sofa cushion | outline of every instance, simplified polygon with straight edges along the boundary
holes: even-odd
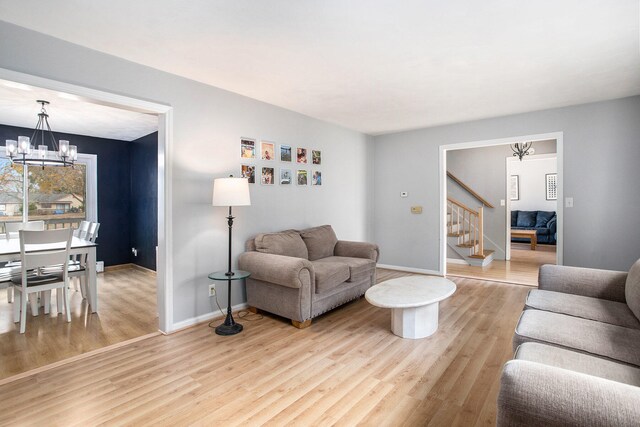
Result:
[[[625,294],[626,302],[630,309],[639,320],[640,318],[640,258],[632,266],[628,273],[625,285]]]
[[[330,224],[317,227],[301,230],[300,234],[308,250],[308,260],[313,261],[331,256],[333,256],[335,246],[337,242],[337,238]]]
[[[524,310],[517,325],[513,340],[514,349],[526,342],[540,342],[575,350],[631,364],[640,367],[640,330],[615,325],[551,312],[532,309]]]
[[[328,262],[312,261],[315,274],[315,285],[316,293],[323,293],[331,290],[348,280],[350,276],[349,267],[347,264],[340,262]]]
[[[510,223],[511,227],[515,227],[517,224],[518,210],[512,210],[511,213],[511,221]]]
[[[348,281],[351,282],[360,278],[366,274],[370,274],[376,267],[376,262],[370,259],[348,257],[333,256],[325,258],[316,261],[316,263],[322,263],[326,262],[337,263],[342,263],[348,266],[350,274]]]
[[[569,315],[635,329],[640,329],[640,322],[633,314],[627,305],[624,303],[566,293],[535,289],[530,291],[525,302],[525,307],[546,311]]]
[[[590,375],[635,386],[640,386],[640,369],[635,367],[601,358],[553,346],[538,343],[528,342],[518,347],[514,358],[518,360],[524,360],[543,364]]]
[[[516,224],[519,227],[528,227],[532,228],[535,227],[536,221],[536,215],[537,211],[519,211]]]
[[[535,228],[546,228],[548,223],[556,214],[554,211],[537,211],[536,219]]]
[[[303,241],[299,233],[291,230],[275,233],[267,233],[259,234],[255,239],[256,251],[265,253],[308,259],[308,254],[307,247]]]

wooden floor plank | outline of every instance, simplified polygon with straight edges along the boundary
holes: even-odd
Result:
[[[245,321],[243,333],[230,337],[217,336],[204,324],[167,336],[157,336],[31,375],[0,386],[0,425],[154,425],[288,425],[297,426],[356,425],[397,426],[450,425],[486,425],[495,423],[495,408],[502,365],[512,354],[511,339],[528,287],[462,278],[453,278],[459,288],[454,295],[440,304],[440,322],[438,331],[430,337],[418,340],[403,339],[390,333],[390,311],[370,305],[362,298],[317,318],[309,329],[299,330],[280,317],[268,314],[255,321]],[[378,270],[378,281],[403,276],[401,271]]]

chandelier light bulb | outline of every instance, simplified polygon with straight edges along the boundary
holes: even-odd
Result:
[[[44,145],[38,145],[38,158],[45,160],[47,157],[48,150],[48,146]]]
[[[18,153],[21,154],[29,155],[31,152],[30,138],[25,136],[19,136],[18,139]]]
[[[67,157],[69,152],[69,141],[67,140],[60,140],[59,143],[59,155],[62,157]]]
[[[5,148],[5,152],[8,157],[13,158],[15,155],[17,151],[17,141],[15,140],[6,140]]]
[[[74,161],[78,160],[77,159],[78,153],[77,146],[73,145],[69,145],[69,160]]]

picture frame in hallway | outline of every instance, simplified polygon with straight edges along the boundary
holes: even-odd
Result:
[[[510,200],[515,201],[519,200],[519,175],[511,175],[510,177],[509,188],[509,192]]]
[[[557,200],[557,173],[550,174],[545,174],[546,193],[546,200]]]
[[[312,163],[315,165],[321,165],[321,151],[319,150],[312,150]]]
[[[253,139],[247,138],[241,138],[241,158],[249,159],[253,159],[256,157],[255,154],[255,142],[257,142]]]
[[[322,175],[321,171],[317,170],[314,170],[312,174],[312,186],[321,186],[322,184]]]
[[[307,162],[307,149],[298,147],[296,151],[296,157],[297,163],[304,164],[308,163]]]

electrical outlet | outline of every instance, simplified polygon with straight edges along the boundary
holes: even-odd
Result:
[[[216,295],[216,293],[215,284],[209,284],[209,296],[211,297]]]

